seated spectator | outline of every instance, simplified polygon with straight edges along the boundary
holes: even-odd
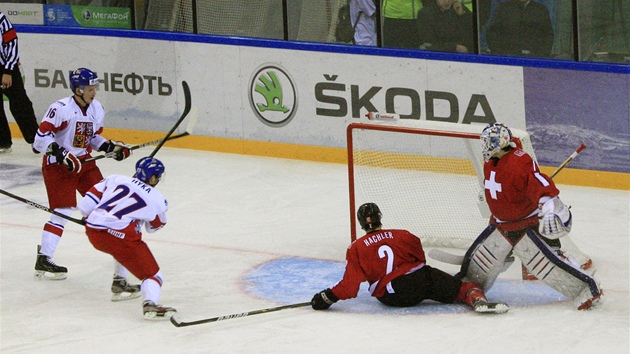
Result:
[[[474,40],[473,19],[471,11],[460,2],[455,0],[433,0],[419,11],[417,18],[418,36],[421,48],[436,51],[441,51],[465,53],[474,52]]]
[[[499,4],[489,25],[486,37],[491,54],[545,58],[550,57],[554,40],[554,33],[548,9],[543,5],[537,2],[529,0],[509,0]]]

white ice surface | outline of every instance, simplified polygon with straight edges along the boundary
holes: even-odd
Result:
[[[630,277],[629,218],[630,192],[561,185],[561,195],[566,204],[571,204],[574,217],[572,240],[593,259],[605,296],[604,305],[592,311],[577,311],[570,301],[562,300],[536,305],[536,291],[528,293],[535,305],[513,306],[508,314],[495,316],[480,315],[467,311],[455,313],[402,313],[390,310],[362,292],[359,298],[338,303],[325,312],[305,307],[177,329],[168,322],[144,321],[139,300],[111,303],[109,289],[113,268],[111,257],[93,249],[79,225],[69,223],[53,260],[70,269],[66,281],[38,281],[33,278],[36,247],[49,214],[0,194],[0,313],[1,353],[317,353],[630,353],[629,281]],[[159,263],[165,279],[160,302],[177,309],[180,320],[189,321],[284,305],[291,289],[302,296],[293,302],[307,302],[316,291],[335,284],[315,284],[308,281],[321,276],[315,265],[301,283],[289,284],[277,276],[278,290],[267,284],[264,296],[250,292],[244,279],[258,267],[285,257],[326,262],[343,262],[349,239],[349,220],[346,166],[340,165],[163,148],[157,156],[166,164],[167,174],[158,187],[169,200],[168,224],[164,229],[144,237]],[[48,206],[40,171],[41,155],[34,155],[23,141],[15,140],[13,153],[0,155],[0,188],[43,205]],[[98,161],[104,174],[132,174],[135,161],[152,150],[147,147],[121,163],[110,159]],[[499,278],[524,286],[519,280],[520,269],[518,262]],[[430,264],[453,274],[458,268],[429,259]],[[514,293],[501,301],[527,302]],[[353,305],[363,304],[354,312]]]

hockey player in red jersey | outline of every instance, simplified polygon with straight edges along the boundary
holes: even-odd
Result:
[[[105,112],[100,102],[95,99],[98,83],[97,74],[88,69],[80,68],[71,73],[69,78],[72,95],[57,101],[50,105],[37,130],[33,146],[37,151],[44,152],[42,170],[50,208],[69,217],[76,204],[76,191],[83,195],[87,190],[104,178],[94,161],[83,163],[84,159],[89,158],[92,149],[112,153],[114,159],[120,161],[130,156],[131,152],[128,145],[101,137]],[[53,263],[52,258],[68,220],[52,214],[50,219],[44,226],[35,266],[35,276],[41,279],[65,279],[67,275],[67,268]]]
[[[347,263],[342,280],[334,286],[315,294],[311,302],[314,310],[325,310],[337,301],[356,297],[361,283],[368,280],[371,295],[387,306],[404,307],[414,306],[427,299],[449,304],[455,302],[461,302],[470,306],[476,311],[482,313],[505,313],[510,309],[505,303],[489,303],[482,289],[469,282],[464,282],[438,269],[427,265],[423,248],[420,239],[406,230],[388,229],[381,229],[381,212],[375,203],[367,203],[360,206],[357,212],[357,218],[366,235],[353,242],[348,249],[346,256]]]
[[[566,257],[560,249],[563,236],[570,232],[572,223],[572,215],[569,209],[559,198],[559,192],[551,178],[542,173],[534,160],[513,141],[512,134],[508,127],[502,124],[489,124],[481,134],[482,151],[485,162],[484,167],[484,183],[486,199],[491,213],[490,224],[475,241],[466,253],[459,276],[480,286],[486,291],[491,287],[501,271],[507,269],[506,259],[513,262],[512,254],[517,255],[529,272],[560,293],[575,301],[579,310],[591,308],[600,302],[602,293],[597,280],[591,275],[582,270],[577,262]]]
[[[150,157],[144,157],[137,162],[135,177],[116,175],[109,176],[92,187],[81,200],[78,206],[86,221],[86,233],[89,240],[96,249],[114,256],[118,269],[128,270],[136,277],[142,281],[141,288],[136,291],[130,291],[130,295],[120,299],[137,298],[141,290],[145,297],[143,304],[143,314],[146,319],[168,319],[177,311],[173,308],[157,305],[161,292],[163,280],[161,271],[152,253],[142,238],[142,226],[151,233],[161,229],[166,223],[167,202],[163,195],[155,188],[166,168],[160,160]],[[116,294],[114,285],[111,290]]]

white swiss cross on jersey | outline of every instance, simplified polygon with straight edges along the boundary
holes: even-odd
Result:
[[[489,180],[485,180],[484,185],[485,189],[489,191],[491,198],[496,200],[497,199],[497,192],[501,192],[502,191],[502,187],[501,183],[497,183],[496,180],[496,172],[491,170],[490,174],[490,178]]]

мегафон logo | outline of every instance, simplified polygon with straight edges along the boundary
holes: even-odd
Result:
[[[258,68],[250,80],[249,89],[249,99],[252,110],[260,121],[271,127],[282,127],[288,124],[296,114],[298,98],[296,85],[286,70],[280,66],[275,64],[265,64]]]

